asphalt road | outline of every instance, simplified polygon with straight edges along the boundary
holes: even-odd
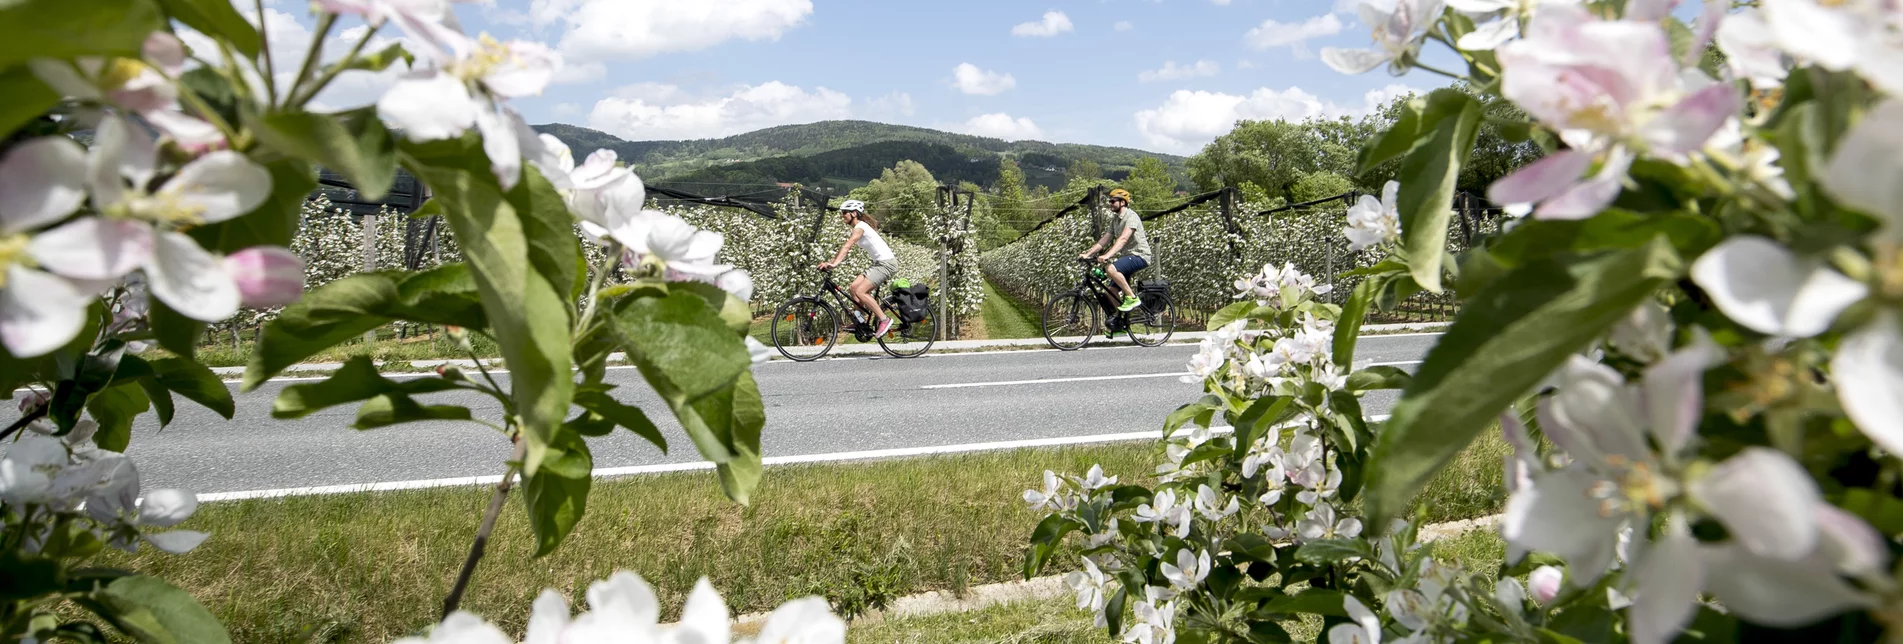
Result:
[[[1199,386],[1178,382],[1195,345],[1172,345],[1154,348],[1114,346],[1069,352],[1047,350],[930,355],[916,359],[844,358],[805,363],[776,361],[755,367],[768,415],[762,450],[770,457],[1154,431],[1170,411],[1200,395]],[[287,378],[236,396],[237,414],[230,422],[181,399],[173,425],[161,430],[151,415],[142,416],[129,450],[147,487],[173,487],[208,493],[497,475],[510,447],[496,431],[473,423],[431,422],[367,431],[350,430],[356,405],[338,407],[294,421],[271,420],[268,410],[280,389],[298,380]],[[620,400],[644,408],[670,441],[666,454],[626,431],[590,441],[597,468],[692,462],[701,460],[671,415],[632,369],[610,369],[608,378]],[[1432,334],[1364,337],[1356,363],[1409,367],[1437,340]],[[498,417],[501,407],[486,397],[459,391],[427,396],[428,402],[464,404],[481,417]],[[1382,391],[1363,401],[1368,415],[1386,414],[1395,395]]]

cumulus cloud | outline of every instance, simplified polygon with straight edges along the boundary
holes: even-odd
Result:
[[[689,3],[666,0],[532,0],[528,12],[529,21],[537,27],[560,23],[564,28],[558,49],[573,63],[624,61],[644,58],[663,53],[701,50],[730,40],[772,41],[804,22],[813,12],[812,0],[697,0]]]
[[[656,86],[631,90],[629,96],[612,96],[599,100],[588,115],[589,127],[632,140],[657,140],[715,138],[773,126],[846,118],[852,115],[852,99],[843,94],[823,87],[810,90],[774,81],[755,86],[746,86],[729,95],[703,99],[685,100]],[[672,101],[646,100],[671,95]]]
[[[564,65],[559,68],[551,80],[551,84],[560,85],[593,83],[605,79],[607,72],[606,64],[596,62],[576,62],[564,61]]]
[[[916,108],[912,99],[908,93],[902,92],[895,92],[868,101],[869,116],[890,118],[896,116],[910,117],[916,113]]]
[[[1200,60],[1188,65],[1178,65],[1174,60],[1167,61],[1162,68],[1154,70],[1147,70],[1139,73],[1138,77],[1141,82],[1170,81],[1218,75],[1220,67],[1216,62],[1208,60]]]
[[[978,116],[966,121],[962,126],[962,131],[967,134],[1011,140],[1035,139],[1043,136],[1043,132],[1031,119],[1022,117],[1014,118],[1004,113],[992,113]]]
[[[1134,24],[1126,20],[1124,21],[1119,21],[1112,26],[1115,31],[1122,32],[1130,31],[1134,29]]]
[[[1309,39],[1334,35],[1339,33],[1345,28],[1340,19],[1331,13],[1313,17],[1298,23],[1284,23],[1273,20],[1266,20],[1259,26],[1246,33],[1245,40],[1251,47],[1261,50],[1284,46],[1288,46],[1298,55],[1306,55],[1308,51],[1306,43]]]
[[[1149,144],[1166,151],[1192,152],[1216,137],[1230,131],[1238,120],[1284,120],[1297,121],[1320,117],[1355,116],[1371,113],[1395,97],[1419,91],[1407,86],[1395,84],[1364,93],[1360,105],[1342,105],[1326,101],[1297,86],[1278,91],[1271,88],[1260,88],[1245,96],[1214,92],[1181,90],[1173,93],[1162,105],[1135,113],[1135,123],[1139,132]]]
[[[272,59],[277,72],[275,80],[281,90],[292,85],[305,58],[314,33],[298,16],[272,8],[273,2],[267,2],[261,19],[257,9],[248,5],[238,10],[254,27],[262,22],[269,39]],[[331,111],[360,107],[373,103],[409,68],[399,61],[382,72],[355,70],[340,73],[308,106],[314,111]],[[342,58],[359,39],[370,36],[364,51],[375,52],[406,39],[394,39],[372,34],[369,27],[360,25],[343,30],[323,43],[319,51],[321,62],[329,63]],[[220,60],[221,55],[217,42],[193,29],[179,27],[177,34],[194,57],[206,60]],[[264,78],[247,70],[242,73],[255,93],[264,94]]]
[[[1028,37],[1049,37],[1074,30],[1073,25],[1065,13],[1058,11],[1049,11],[1043,15],[1040,21],[1027,22],[1016,25],[1012,30],[1012,35]]]
[[[1014,76],[981,69],[970,63],[962,63],[954,69],[954,86],[962,92],[971,95],[995,95],[1013,88],[1016,83]]]
[[[1335,13],[1349,15],[1355,15],[1358,11],[1360,0],[1334,0],[1331,12]]]

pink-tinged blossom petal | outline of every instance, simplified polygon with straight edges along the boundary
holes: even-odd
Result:
[[[475,126],[482,107],[463,82],[452,76],[434,71],[421,71],[408,74],[394,84],[377,102],[378,115],[392,127],[401,131],[411,141],[427,141],[455,138]]]
[[[1694,327],[1694,342],[1646,369],[1643,385],[1643,395],[1649,416],[1651,433],[1664,454],[1677,454],[1694,434],[1703,413],[1703,388],[1702,377],[1705,371],[1723,359],[1723,353],[1702,328]]]
[[[154,244],[152,227],[142,222],[94,217],[84,217],[38,235],[28,245],[28,253],[43,267],[62,276],[78,280],[115,280],[129,273],[150,260]]]
[[[217,127],[203,120],[172,110],[159,110],[142,115],[163,135],[170,138],[186,151],[195,154],[201,154],[227,145],[224,135]]]
[[[1704,549],[1707,577],[1706,590],[1731,612],[1750,622],[1777,627],[1794,627],[1809,624],[1826,617],[1848,611],[1873,606],[1874,600],[1845,583],[1821,552],[1797,561],[1757,556],[1742,546],[1728,545]]]
[[[1724,124],[1729,119],[1736,115],[1741,107],[1741,99],[1733,87],[1723,84],[1713,84],[1688,96],[1673,106],[1660,113],[1642,127],[1641,132],[1654,153],[1669,156],[1685,155],[1701,149]]]
[[[1693,41],[1684,54],[1680,64],[1689,68],[1697,67],[1711,44],[1717,31],[1721,29],[1731,5],[1728,0],[1705,0],[1695,26]]]
[[[1881,575],[1888,571],[1891,558],[1886,538],[1862,518],[1831,505],[1821,504],[1814,510],[1819,532],[1821,552],[1836,565],[1837,571],[1854,576]]]
[[[228,220],[253,211],[270,197],[273,182],[269,171],[240,153],[231,151],[215,151],[186,165],[157,192],[158,197],[176,200],[193,208],[200,223],[214,223]]]
[[[1536,602],[1543,605],[1553,600],[1558,594],[1564,579],[1564,572],[1552,565],[1538,567],[1529,574],[1528,583],[1529,594]]]
[[[1692,267],[1691,276],[1725,315],[1741,325],[1763,334],[1784,337],[1811,337],[1825,331],[1840,312],[1868,295],[1867,287],[1825,266],[1819,260],[1801,257],[1773,241],[1762,237],[1742,236],[1728,239],[1699,258]]]
[[[1698,595],[1704,584],[1705,572],[1702,559],[1698,555],[1698,546],[1681,517],[1674,516],[1670,520],[1663,537],[1646,551],[1645,556],[1633,573],[1636,577],[1633,604],[1628,614],[1628,628],[1633,644],[1659,644],[1670,641],[1689,621],[1698,605]]]
[[[1599,172],[1589,179],[1573,186],[1561,194],[1542,203],[1533,215],[1541,219],[1572,220],[1589,218],[1603,211],[1615,201],[1622,190],[1622,182],[1633,160],[1633,155],[1622,148],[1616,148],[1609,152]]]
[[[166,76],[175,78],[183,73],[187,55],[183,42],[178,37],[163,31],[156,31],[148,36],[142,47],[142,53],[147,61],[157,66]]]
[[[1761,11],[1755,8],[1746,8],[1724,20],[1715,35],[1715,41],[1725,56],[1727,67],[1734,76],[1748,79],[1754,87],[1768,88],[1781,86],[1790,68],[1781,49],[1777,45],[1776,38]]]
[[[13,356],[24,358],[37,357],[51,352],[72,341],[84,327],[86,310],[92,298],[67,281],[54,275],[26,268],[17,264],[6,268],[4,288],[0,288],[0,341]]]
[[[1519,169],[1493,183],[1488,190],[1488,198],[1495,203],[1506,204],[1532,204],[1560,195],[1582,178],[1592,166],[1593,158],[1591,154],[1577,150],[1559,150]]]
[[[1651,461],[1653,452],[1644,439],[1645,421],[1637,414],[1641,409],[1635,394],[1616,371],[1584,356],[1574,355],[1562,369],[1556,393],[1544,402],[1557,426],[1543,428],[1551,434],[1572,433],[1577,437],[1567,442],[1589,442],[1602,459],[1620,457],[1631,463]],[[1590,454],[1574,454],[1575,457],[1590,458]]]
[[[1590,585],[1604,572],[1614,556],[1617,539],[1615,532],[1622,521],[1622,517],[1602,515],[1600,501],[1590,493],[1599,480],[1580,469],[1567,469],[1543,474],[1535,478],[1533,486],[1515,493],[1507,500],[1502,523],[1502,535],[1508,543],[1523,550],[1547,552],[1563,557],[1572,568],[1575,585]]]
[[[476,128],[481,133],[483,149],[490,160],[492,171],[505,191],[512,190],[521,177],[522,156],[520,144],[505,109],[498,105],[491,105],[477,111]]]
[[[121,203],[127,199],[126,181],[130,180],[133,188],[143,189],[156,173],[158,152],[156,141],[141,129],[119,116],[108,116],[98,128],[88,162],[88,179],[95,205],[102,206]]]
[[[225,258],[224,265],[239,290],[243,306],[251,308],[269,308],[287,305],[297,300],[303,291],[305,263],[299,256],[282,247],[261,246],[241,250]]]
[[[145,266],[152,294],[177,312],[193,319],[208,322],[220,321],[237,312],[241,304],[241,297],[236,284],[219,259],[198,246],[197,242],[182,233],[166,232],[160,234],[156,241],[153,260]]]
[[[1345,49],[1325,47],[1320,52],[1323,62],[1332,69],[1339,73],[1351,75],[1361,74],[1379,67],[1390,60],[1388,56],[1376,51],[1365,49]]]
[[[1831,362],[1832,380],[1845,412],[1865,435],[1890,454],[1903,454],[1903,326],[1895,312],[1883,311],[1875,320],[1843,338]]]
[[[1893,239],[1903,239],[1903,182],[1897,179],[1903,175],[1903,99],[1888,99],[1866,112],[1862,119],[1846,133],[1818,179],[1827,193],[1840,204],[1874,215],[1882,222],[1884,232]]]
[[[71,139],[61,136],[48,136],[25,141],[13,147],[0,161],[0,233],[20,233],[57,222],[74,212],[85,199],[86,156],[84,149]]]
[[[1817,548],[1815,508],[1823,502],[1817,485],[1804,469],[1786,454],[1769,448],[1751,447],[1717,465],[1708,475],[1690,483],[1690,496],[1724,525],[1734,541],[1758,556],[1794,560],[1807,556]]]

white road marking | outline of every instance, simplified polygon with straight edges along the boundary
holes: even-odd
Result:
[[[1123,433],[921,447],[801,455],[763,458],[762,465],[769,466],[846,462],[920,456],[954,454],[1029,448],[1082,445],[1161,439],[1161,430]],[[347,485],[322,486],[201,494],[196,497],[203,502],[409,490],[464,486],[491,485],[500,482],[500,475],[480,476]],[[596,478],[706,470],[714,469],[713,462],[697,462],[594,469],[592,473]],[[1212,434],[1233,433],[1232,426],[1210,427]],[[1390,416],[1384,414],[1366,417],[1367,422],[1385,422]]]
[[[1120,380],[1185,376],[1187,372],[1178,371],[1164,373],[1103,376],[1004,381],[928,385],[920,386],[919,389],[945,389],[1044,384],[1074,382]]]
[[[1415,360],[1417,361],[1406,361],[1390,362],[1372,363],[1363,367],[1396,366],[1403,366],[1420,364],[1424,361]]]

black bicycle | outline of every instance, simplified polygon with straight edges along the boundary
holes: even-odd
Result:
[[[1175,317],[1166,284],[1137,283],[1136,288],[1140,305],[1128,312],[1118,311],[1120,298],[1112,294],[1118,293],[1100,266],[1088,259],[1078,259],[1084,267],[1082,278],[1072,290],[1053,297],[1045,306],[1042,323],[1044,336],[1053,347],[1067,352],[1085,347],[1100,328],[1107,333],[1125,332],[1138,345],[1152,347],[1165,343],[1173,333]]]
[[[876,341],[885,352],[895,357],[910,358],[924,355],[936,340],[936,311],[927,301],[922,319],[907,323],[900,314],[900,303],[895,296],[881,297],[881,288],[872,293],[894,324],[887,334],[876,336],[875,318],[831,279],[831,271],[823,271],[818,294],[794,297],[779,307],[774,316],[771,327],[773,343],[780,353],[791,360],[802,362],[815,360],[828,354],[835,345],[842,327],[847,327],[859,342]],[[854,316],[849,320],[842,320],[840,311],[850,311]]]

